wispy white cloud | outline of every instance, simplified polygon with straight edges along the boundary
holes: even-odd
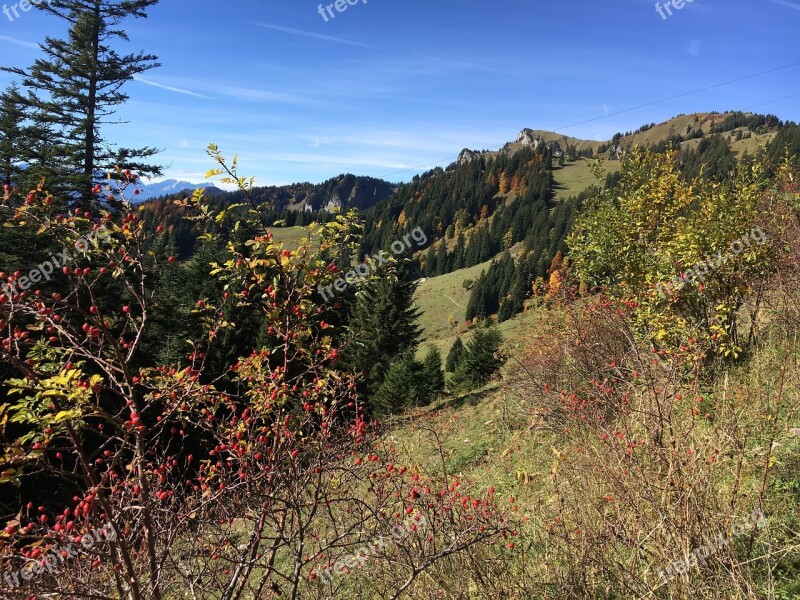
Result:
[[[690,43],[687,48],[687,52],[692,56],[698,56],[701,52],[702,46],[702,42],[697,39],[692,39]]]
[[[800,11],[800,4],[795,3],[790,0],[769,0],[772,2],[781,6],[792,9]]]
[[[181,94],[199,98],[209,100],[213,99],[209,97],[186,89],[171,86],[159,83],[142,77],[138,75],[134,75],[134,80],[140,83],[161,89]]]
[[[13,37],[2,35],[0,35],[0,41],[4,41],[10,43],[20,46],[29,48],[38,49],[39,45],[35,43],[22,40]]]
[[[258,89],[241,87],[228,85],[221,85],[218,91],[222,94],[242,101],[251,102],[269,102],[293,104],[302,104],[306,105],[311,104],[317,104],[318,102],[312,99],[291,94]]]
[[[162,84],[136,76],[136,80],[145,84],[175,92],[210,100],[221,100],[222,95],[240,101],[258,103],[264,102],[281,103],[296,105],[305,105],[318,104],[319,102],[312,99],[294,94],[247,87],[242,87],[217,80],[184,78],[172,78],[171,82],[176,86]],[[203,115],[204,122],[208,122],[208,119],[217,120],[220,115],[216,112],[216,115]],[[217,98],[206,96],[201,92],[212,94]]]
[[[483,71],[508,76],[514,76],[515,74],[511,72],[499,70],[476,62],[463,60],[457,60],[444,58],[423,54],[415,54],[414,56],[447,68],[458,69]]]
[[[295,152],[261,152],[256,151],[248,153],[246,157],[240,156],[240,166],[245,166],[249,164],[258,165],[263,161],[327,167],[333,167],[337,169],[356,167],[374,167],[390,169],[407,169],[412,168],[412,164],[396,159],[365,154],[326,154]]]
[[[290,34],[343,44],[356,46],[366,48],[376,48],[371,45],[342,38],[320,34],[304,30],[261,22],[254,22],[253,24],[260,27]]]

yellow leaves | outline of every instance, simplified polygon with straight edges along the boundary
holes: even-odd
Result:
[[[74,409],[72,410],[63,410],[59,412],[52,418],[55,423],[60,423],[71,420],[76,419],[81,417],[81,411]]]
[[[199,188],[195,189],[190,200],[193,205],[196,205],[200,203],[204,197],[204,188]]]
[[[550,292],[553,293],[557,292],[561,289],[563,282],[564,278],[560,270],[554,270],[551,274],[549,280],[549,284]]]

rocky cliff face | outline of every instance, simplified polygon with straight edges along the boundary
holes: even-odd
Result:
[[[537,139],[534,135],[532,131],[527,129],[523,129],[518,136],[516,142],[520,143],[524,146],[538,146],[542,142],[541,138]]]
[[[471,150],[466,148],[461,151],[457,160],[457,165],[461,166],[479,158],[481,152]]]
[[[518,136],[516,142],[525,146],[530,146],[535,150],[544,144],[551,150],[553,156],[558,157],[564,152],[558,141],[553,141],[547,142],[540,136],[536,136],[532,130],[528,129],[523,129]]]
[[[327,202],[323,205],[323,209],[327,211],[331,211],[341,209],[342,205],[342,202],[338,195],[333,195],[335,196],[330,197]]]

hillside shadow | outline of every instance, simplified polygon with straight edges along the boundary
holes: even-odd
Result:
[[[488,397],[492,393],[499,389],[499,384],[492,384],[481,389],[465,393],[465,394],[441,401],[440,403],[431,409],[430,413],[435,414],[446,409],[459,409],[466,406],[475,407]]]

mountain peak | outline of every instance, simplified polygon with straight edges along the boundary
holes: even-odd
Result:
[[[158,182],[152,182],[142,185],[140,193],[137,198],[140,201],[156,198],[162,196],[200,189],[217,188],[213,183],[206,182],[198,184],[194,184],[190,182],[173,179],[168,179]]]

